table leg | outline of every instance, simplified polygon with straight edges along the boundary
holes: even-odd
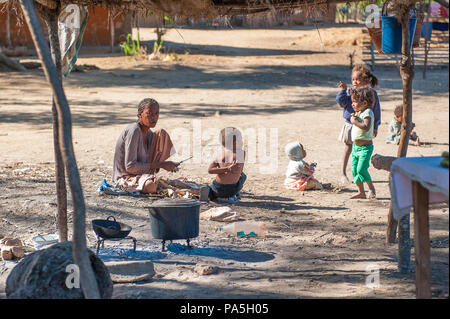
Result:
[[[431,299],[431,266],[430,242],[429,225],[429,191],[418,182],[413,181],[412,187],[413,191],[414,215],[414,225],[415,263],[416,285],[416,298],[425,299]]]
[[[398,263],[398,268],[399,272],[405,274],[409,273],[410,269],[411,251],[410,228],[410,216],[411,215],[407,214],[400,219],[398,223],[398,254],[399,258]]]

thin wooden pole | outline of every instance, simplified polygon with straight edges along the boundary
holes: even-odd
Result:
[[[15,70],[23,72],[27,72],[27,70],[23,65],[11,58],[10,58],[2,53],[0,51],[0,64],[3,64],[12,69]]]
[[[402,54],[400,66],[400,72],[402,80],[403,90],[403,114],[402,121],[401,136],[397,153],[397,157],[405,157],[407,154],[409,139],[410,134],[412,130],[412,83],[414,76],[414,70],[410,48],[409,33],[409,10],[404,10],[404,14],[401,18],[402,34]],[[401,222],[401,226],[393,217],[392,205],[391,203],[388,214],[388,221],[386,239],[388,243],[395,243],[395,230],[398,224],[399,240],[399,256],[401,256],[399,260],[399,269],[406,270],[404,269],[409,269],[410,260],[410,252],[406,252],[406,250],[410,251],[410,234],[409,236],[410,226],[406,227],[406,223],[409,223],[409,217]],[[408,232],[408,234],[402,233],[404,232]]]
[[[372,41],[370,41],[370,45],[371,59],[371,71],[373,72],[375,68],[375,60],[374,49],[374,45]]]
[[[422,77],[423,75],[423,79],[426,79],[427,62],[428,58],[429,46],[428,40],[429,24],[429,19],[431,7],[429,3],[428,3],[427,7],[427,11],[425,29],[425,38],[424,43],[425,49],[424,47],[425,52],[424,63],[423,72]]]
[[[412,83],[414,76],[414,69],[412,64],[409,37],[409,7],[404,9],[400,16],[400,20],[402,29],[402,57],[400,65],[400,72],[402,80],[403,90],[403,112],[401,134],[397,157],[406,157],[410,134],[412,130]],[[398,233],[399,239],[399,269],[403,272],[409,271],[410,263],[410,249],[411,245],[410,240],[410,225],[409,227],[410,218],[408,214],[399,221]]]
[[[110,34],[110,45],[111,53],[115,52],[114,51],[115,35],[115,33],[114,17],[115,11],[112,9],[110,9],[109,12],[109,16]]]
[[[73,258],[80,271],[80,278],[81,286],[85,298],[99,299],[100,295],[95,275],[90,261],[86,244],[85,219],[85,211],[86,211],[79,173],[76,162],[72,143],[71,120],[71,116],[69,106],[60,80],[55,66],[51,58],[51,54],[49,49],[32,0],[20,0],[21,7],[30,30],[32,37],[34,43],[43,67],[47,80],[50,84],[54,95],[56,97],[55,102],[57,108],[59,124],[60,144],[65,165],[68,174],[74,208],[73,219],[74,226],[72,247],[73,249]]]
[[[55,162],[55,177],[57,197],[57,225],[60,243],[68,240],[67,204],[67,192],[66,187],[64,163],[59,142],[59,124],[55,96],[53,96],[52,111],[53,133],[53,138]],[[62,71],[60,45],[58,30],[58,23],[59,9],[53,10],[49,9],[45,11],[45,18],[48,28],[50,47],[53,62],[54,62],[59,78],[62,84]]]
[[[12,47],[11,37],[10,30],[10,15],[9,6],[9,2],[7,2],[6,5],[6,41],[7,47]]]
[[[414,215],[414,234],[415,256],[416,293],[416,297],[422,299],[431,299],[431,260],[429,226],[429,192],[418,182],[414,181],[412,185],[413,191]]]
[[[411,215],[407,214],[398,221],[398,258],[399,256],[398,265],[398,271],[404,274],[408,273],[410,270],[411,251],[410,228],[410,216]]]

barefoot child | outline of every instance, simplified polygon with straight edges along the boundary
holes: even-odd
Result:
[[[373,90],[367,87],[351,90],[352,106],[356,112],[352,114],[350,120],[352,124],[351,137],[353,142],[352,151],[352,168],[353,182],[358,186],[358,194],[354,195],[351,199],[360,198],[366,198],[366,196],[363,183],[367,183],[369,190],[369,199],[376,198],[376,192],[370,175],[368,171],[370,164],[370,159],[374,149],[372,140],[374,136],[374,115],[371,107],[375,102],[375,96]]]
[[[347,164],[352,151],[352,146],[351,133],[352,125],[350,121],[351,114],[355,112],[352,106],[352,102],[349,90],[346,84],[341,81],[338,85],[341,89],[336,98],[336,102],[343,108],[343,115],[345,122],[338,139],[345,144],[345,149],[341,169],[341,183],[344,184],[349,183],[346,172]],[[368,68],[361,65],[356,65],[353,69],[351,74],[352,84],[355,89],[366,86],[370,86],[372,88],[378,85],[378,80]],[[375,119],[374,124],[374,137],[376,137],[379,124],[381,123],[381,114],[380,105],[377,93],[373,88],[375,98],[375,103],[373,107],[373,111]]]
[[[243,149],[243,139],[240,131],[232,127],[227,127],[229,128],[222,129],[220,134],[222,149],[208,168],[208,174],[216,174],[216,177],[211,186],[210,185],[209,199],[214,200],[218,198],[226,198],[230,204],[240,200],[240,195],[239,193],[243,186],[247,176],[243,172],[245,156],[245,152]]]
[[[303,147],[299,142],[293,142],[286,145],[285,150],[286,155],[288,156],[290,160],[286,172],[286,178],[284,182],[286,189],[293,190],[297,190],[302,191],[310,189],[322,189],[322,185],[313,177],[314,170],[315,172],[316,163],[309,164],[303,160],[306,156],[306,152]]]
[[[388,134],[386,139],[386,143],[398,145],[400,141],[403,110],[403,106],[398,104],[394,110],[394,118],[391,122],[388,129]],[[419,146],[421,145],[419,138],[414,130],[410,135],[410,145]],[[412,123],[413,129],[416,124]]]

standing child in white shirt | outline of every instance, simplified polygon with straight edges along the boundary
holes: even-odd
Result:
[[[352,124],[351,137],[353,142],[352,149],[352,167],[353,183],[357,185],[359,192],[350,199],[366,198],[364,187],[364,183],[368,184],[369,190],[368,198],[372,199],[376,198],[376,192],[370,175],[368,170],[372,153],[374,148],[372,140],[374,136],[374,122],[375,118],[372,108],[375,102],[375,98],[373,90],[367,86],[362,88],[355,89],[351,90],[352,106],[355,111],[352,115],[350,120]]]

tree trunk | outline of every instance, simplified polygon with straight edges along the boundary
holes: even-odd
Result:
[[[112,9],[110,9],[109,12],[109,16],[110,34],[111,38],[110,41],[110,45],[111,53],[115,52],[114,51],[115,33],[114,17],[115,11]]]
[[[67,195],[64,164],[59,143],[59,127],[57,110],[55,100],[55,96],[53,96],[52,110],[53,132],[53,138],[55,161],[55,174],[57,198],[57,225],[60,242],[67,241],[68,237],[67,208]],[[45,17],[48,28],[52,59],[55,64],[59,78],[62,84],[62,73],[61,58],[60,45],[58,31],[58,22],[59,10],[46,10],[47,12]]]
[[[410,228],[410,215],[408,214],[401,218],[398,222],[398,270],[401,273],[405,274],[409,272],[410,268],[411,251]]]
[[[10,18],[9,3],[6,3],[6,41],[7,47],[12,47],[11,37],[10,30]]]
[[[405,157],[407,153],[409,138],[412,128],[412,83],[414,75],[414,71],[411,58],[409,35],[409,8],[407,8],[401,16],[400,20],[402,28],[402,58],[400,68],[400,72],[403,84],[403,109],[402,126],[400,142],[397,154],[397,157]],[[402,218],[399,222],[398,233],[399,231],[399,270],[402,272],[408,272],[410,265],[410,249],[411,245],[410,240],[410,229],[409,225],[410,221],[410,216],[408,215]],[[392,214],[392,208],[391,206],[390,214]]]
[[[400,18],[402,29],[402,58],[400,68],[400,74],[402,79],[403,91],[403,111],[401,136],[397,153],[397,157],[405,157],[407,154],[409,139],[410,134],[412,130],[412,83],[414,75],[414,69],[412,64],[410,48],[409,33],[409,8],[404,10],[403,14]],[[409,255],[405,251],[410,249],[409,236],[409,227],[404,226],[408,222],[409,224],[409,215],[406,220],[401,220],[399,224],[404,225],[398,228],[399,234],[399,251],[402,251],[401,255],[405,257],[400,259],[402,263],[408,263],[401,266],[402,269],[409,268]],[[386,241],[389,243],[395,243],[395,230],[397,227],[398,223],[393,216],[392,205],[391,203],[388,214],[388,223]],[[402,233],[407,231],[408,234]]]
[[[392,202],[390,202],[387,224],[386,241],[388,243],[395,243],[396,237],[396,231],[398,226],[398,222],[393,216],[392,206]],[[393,161],[397,159],[397,157],[385,156],[380,155],[376,154],[371,157],[371,162],[374,168],[383,170],[390,171]]]
[[[429,27],[429,20],[431,7],[429,3],[427,6],[426,20],[425,23],[425,34],[424,47],[425,53],[424,62],[423,73],[422,75],[423,79],[426,79],[426,74],[428,57],[429,49],[428,37]]]
[[[402,78],[403,88],[403,111],[401,135],[397,156],[398,157],[405,157],[407,154],[409,139],[410,134],[412,130],[412,83],[414,76],[414,70],[412,65],[409,38],[409,15],[405,15],[401,20],[402,30],[402,58],[400,68],[400,73]]]
[[[397,233],[398,221],[393,217],[392,202],[390,202],[389,205],[388,219],[387,224],[386,239],[386,243],[392,244],[396,242]]]
[[[85,218],[85,206],[79,173],[76,162],[72,143],[71,116],[69,106],[57,71],[53,63],[49,49],[32,0],[20,0],[22,10],[27,22],[47,79],[51,86],[55,99],[58,117],[59,127],[59,141],[62,152],[64,164],[68,174],[73,203],[74,211],[73,218],[74,222],[72,250],[73,252],[73,258],[80,271],[81,288],[85,297],[99,299],[100,295],[96,279],[94,274],[86,247]]]

